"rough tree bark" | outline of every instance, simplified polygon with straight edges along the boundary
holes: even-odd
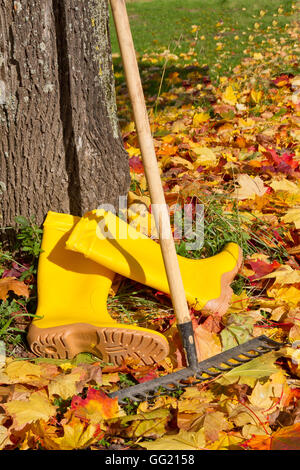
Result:
[[[42,222],[48,210],[80,215],[104,202],[117,205],[119,195],[126,194],[129,186],[128,157],[123,147],[117,120],[108,23],[108,0],[30,0],[22,1],[0,0],[0,171],[1,225],[6,226],[12,224],[16,215],[30,216],[35,215],[38,224]]]

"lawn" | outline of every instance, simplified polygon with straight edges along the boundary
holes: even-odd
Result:
[[[139,55],[161,53],[167,49],[179,58],[177,62],[182,64],[197,60],[200,65],[209,65],[211,78],[215,79],[223,75],[230,75],[234,67],[239,64],[248,49],[253,51],[257,48],[264,50],[270,49],[269,39],[280,42],[285,35],[285,29],[294,15],[293,2],[289,0],[282,1],[278,0],[267,1],[261,0],[254,2],[246,0],[151,0],[146,2],[134,0],[127,2],[127,6],[135,47]],[[114,28],[111,21],[111,32],[112,50],[115,55],[118,51],[118,46]]]

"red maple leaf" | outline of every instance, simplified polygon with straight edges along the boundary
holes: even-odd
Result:
[[[129,165],[132,170],[136,173],[142,173],[144,172],[144,168],[142,163],[139,157],[135,156],[134,156],[129,159]]]
[[[246,260],[246,262],[245,263],[250,265],[252,270],[255,272],[255,275],[250,276],[249,279],[251,281],[258,279],[272,272],[280,266],[280,265],[281,264],[276,261],[271,262],[273,263],[266,263],[265,261],[261,260],[254,261]]]
[[[279,166],[283,166],[288,165],[290,168],[295,169],[299,166],[298,162],[293,160],[294,155],[296,154],[285,152],[280,155],[277,153],[275,149],[273,149],[267,148],[265,153],[264,154],[267,158],[270,163],[274,164],[274,163]]]
[[[101,414],[101,416],[105,419],[113,418],[118,410],[118,398],[111,398],[103,392],[99,390],[93,388],[89,388],[87,393],[87,397],[84,399],[79,396],[73,396],[71,404],[71,409],[79,413],[79,415],[88,415],[96,412]]]

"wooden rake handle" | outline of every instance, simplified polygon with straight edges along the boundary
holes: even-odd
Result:
[[[191,319],[187,303],[182,279],[171,230],[170,221],[166,204],[154,147],[141,81],[127,12],[125,2],[125,0],[110,0],[122,58],[128,89],[132,105],[137,133],[146,177],[150,193],[155,218],[159,233],[161,249],[169,285],[172,301],[178,325],[191,322]]]

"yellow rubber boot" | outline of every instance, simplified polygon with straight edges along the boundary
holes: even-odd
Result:
[[[111,318],[107,310],[107,298],[115,273],[111,270],[85,258],[82,254],[72,252],[65,249],[66,242],[80,218],[69,215],[49,212],[44,224],[44,230],[42,244],[42,252],[39,259],[38,272],[38,300],[37,317],[30,326],[27,338],[29,344],[33,352],[40,356],[58,358],[71,358],[81,352],[89,352],[101,357],[107,362],[120,365],[125,357],[132,357],[144,364],[150,364],[161,361],[169,352],[168,343],[164,336],[154,331],[132,325],[119,324]]]
[[[110,212],[100,209],[85,214],[72,232],[66,243],[67,249],[84,254],[88,258],[122,275],[166,293],[170,293],[160,247],[158,243],[142,234]],[[242,251],[236,243],[228,243],[220,253],[207,259],[195,260],[178,256],[181,274],[188,302],[197,309],[209,313],[222,315],[227,311],[232,294],[230,285],[242,262]]]

